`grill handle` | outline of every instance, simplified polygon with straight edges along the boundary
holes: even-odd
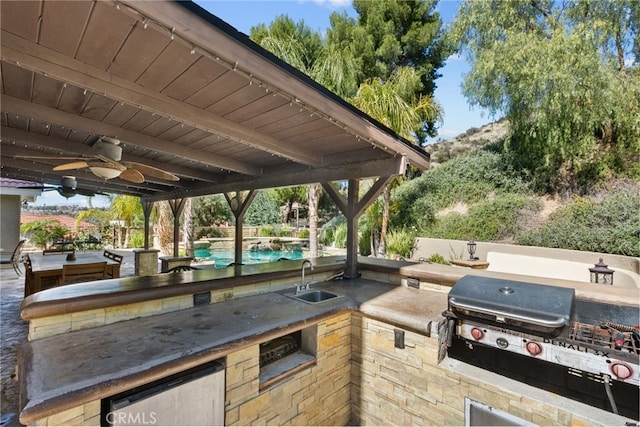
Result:
[[[493,316],[507,318],[513,320],[525,322],[539,326],[556,328],[565,326],[566,320],[561,317],[556,319],[548,320],[532,317],[510,313],[499,310],[489,309],[456,301],[455,298],[450,298],[449,303],[454,307],[461,309],[474,311]]]

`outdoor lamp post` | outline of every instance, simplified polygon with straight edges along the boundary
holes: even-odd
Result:
[[[478,258],[474,256],[476,251],[476,243],[472,240],[470,240],[467,244],[467,249],[469,253],[470,256],[469,261],[474,261],[478,259]]]
[[[598,263],[594,265],[594,267],[589,268],[590,274],[590,279],[591,283],[598,283],[612,285],[613,283],[613,276],[614,270],[609,269],[607,265],[603,263],[603,259],[601,257]]]

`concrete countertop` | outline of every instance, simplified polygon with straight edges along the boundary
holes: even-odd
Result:
[[[258,276],[260,281],[276,280],[300,276],[300,260],[290,261],[237,266],[225,268],[207,268],[179,273],[167,273],[138,277],[129,277],[62,286],[42,291],[26,297],[21,306],[21,318],[27,320],[113,306],[140,302],[189,294],[195,294],[220,289],[225,289],[254,283]],[[333,273],[345,268],[345,256],[332,256],[314,259],[314,273]]]
[[[270,340],[347,311],[358,310],[399,327],[414,330],[429,336],[431,322],[440,320],[442,311],[446,309],[446,293],[415,289],[364,279],[355,279],[313,284],[311,289],[323,289],[337,293],[340,297],[318,304],[309,304],[275,292],[245,297],[170,313],[130,320],[25,343],[19,350],[19,380],[21,384],[21,407],[20,421],[25,424],[94,400],[110,396],[219,358],[241,348]]]

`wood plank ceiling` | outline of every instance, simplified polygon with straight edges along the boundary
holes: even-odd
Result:
[[[0,1],[1,29],[1,127],[0,132],[1,176],[58,185],[63,175],[74,175],[81,187],[104,192],[135,195],[151,201],[235,191],[401,174],[407,162],[424,170],[430,164],[427,152],[409,143],[250,41],[248,37],[193,3],[166,1],[104,1]],[[131,182],[121,177],[110,179],[99,178],[86,168],[53,172],[55,166],[71,162],[73,157],[96,160],[94,143],[103,136],[119,139],[123,160],[162,169],[178,176],[180,181],[171,181],[144,173],[144,183]]]

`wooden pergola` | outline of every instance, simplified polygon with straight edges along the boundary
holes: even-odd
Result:
[[[429,155],[251,41],[246,36],[192,2],[162,1],[91,0],[67,1],[0,1],[1,29],[1,176],[58,186],[63,175],[73,175],[83,189],[140,196],[148,216],[154,201],[169,200],[177,216],[184,198],[215,194],[225,194],[241,228],[241,219],[258,189],[320,183],[348,220],[347,276],[356,274],[357,240],[357,218],[393,177],[404,173],[408,163],[422,170],[429,167]],[[144,173],[144,182],[132,182],[126,173],[111,179],[97,176],[87,168],[59,171],[52,169],[71,160],[60,157],[81,157],[96,161],[96,142],[104,137],[120,141],[122,161],[138,163],[167,171],[179,177],[179,181],[167,180],[162,174]],[[359,181],[366,178],[378,179],[365,196],[359,197]],[[342,196],[333,185],[339,181],[348,181],[348,196]]]

